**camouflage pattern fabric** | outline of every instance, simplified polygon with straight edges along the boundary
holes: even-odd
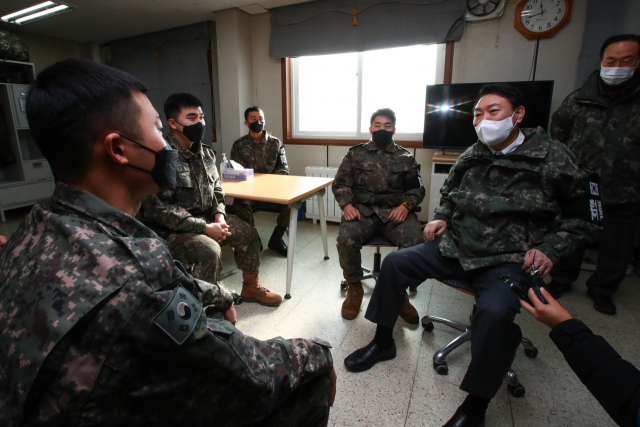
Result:
[[[351,204],[361,213],[361,220],[346,221],[342,218],[337,244],[340,263],[345,279],[350,282],[356,282],[362,280],[361,257],[360,251],[364,243],[377,234],[381,234],[400,248],[409,247],[424,242],[417,217],[411,212],[402,224],[392,223],[388,217],[392,210],[405,202],[409,202],[416,206],[421,203],[425,195],[425,190],[419,174],[419,167],[411,153],[393,142],[383,150],[379,149],[375,143],[370,142],[352,147],[345,156],[335,177],[332,187],[335,199],[343,211],[346,205]]]
[[[441,190],[442,197],[434,219],[447,220],[448,226],[440,242],[439,248],[444,256],[459,258],[464,271],[505,263],[523,263],[525,253],[531,249],[538,249],[550,258],[553,263],[573,252],[581,244],[593,240],[601,228],[583,219],[570,219],[556,220],[563,206],[571,206],[582,200],[588,204],[588,198],[582,197],[588,186],[587,173],[578,167],[578,160],[565,146],[549,139],[543,128],[521,129],[526,139],[524,143],[511,153],[501,156],[494,156],[488,147],[478,141],[464,152],[453,166]]]
[[[425,190],[419,174],[419,167],[411,152],[397,145],[393,142],[382,151],[370,140],[368,143],[356,145],[350,149],[343,159],[332,185],[332,189],[336,200],[343,211],[346,204],[351,204],[367,217],[375,214],[384,222],[389,221],[388,216],[392,210],[404,202],[409,202],[416,206],[421,203],[425,195]]]
[[[167,245],[174,258],[190,264],[189,272],[195,277],[208,282],[217,283],[222,270],[221,253],[221,247],[229,245],[233,248],[235,262],[239,269],[246,274],[250,273],[258,269],[260,265],[260,242],[257,230],[252,226],[233,215],[227,215],[226,221],[232,234],[220,243],[203,234],[193,233],[170,233],[166,239]]]
[[[568,96],[557,111],[553,114],[550,137],[567,145],[575,153],[582,167],[600,175],[602,190],[602,203],[607,204],[615,204],[640,202],[640,73],[636,74],[620,94],[612,98],[602,88],[598,70],[588,77],[583,86]]]
[[[230,426],[257,423],[304,386],[325,375],[332,369],[331,345],[321,340],[275,338],[264,342],[244,335],[227,321],[212,319],[208,314],[226,311],[232,303],[231,294],[221,286],[193,279],[175,264],[162,240],[143,224],[89,193],[58,182],[50,206],[37,204],[0,252],[0,382],[0,424],[9,426],[54,425],[168,425],[177,424]]]
[[[244,273],[252,272],[259,268],[260,250],[259,236],[255,228],[237,218],[226,215],[222,185],[216,166],[215,154],[211,148],[198,142],[193,144],[191,150],[187,149],[170,133],[165,139],[171,146],[179,151],[175,189],[144,197],[138,217],[143,222],[158,225],[168,230],[172,234],[167,243],[175,259],[187,261],[194,264],[193,275],[204,280],[213,280],[219,277],[220,259],[206,259],[206,257],[220,255],[220,245],[204,234],[206,224],[214,222],[216,214],[221,213],[225,215],[227,223],[233,228],[232,234],[222,245],[228,244],[233,248],[237,265]],[[195,248],[206,253],[191,253],[188,248]],[[187,244],[187,248],[179,248],[179,242]]]
[[[255,142],[249,133],[235,141],[232,146],[230,160],[236,161],[244,167],[254,169],[254,173],[279,174],[288,175],[289,173],[284,146],[279,139],[263,131],[263,136],[261,142]]]
[[[351,283],[361,281],[363,276],[361,254],[361,249],[364,243],[379,234],[387,239],[400,248],[407,248],[424,242],[421,226],[414,213],[409,213],[404,222],[397,224],[390,221],[385,223],[375,215],[367,217],[361,214],[361,220],[346,221],[343,216],[341,221],[337,243],[339,259],[345,280]]]
[[[261,173],[287,175],[289,174],[289,170],[286,158],[285,148],[279,139],[263,131],[263,136],[261,142],[255,142],[249,133],[235,141],[232,146],[230,159],[240,164],[244,167],[254,169],[254,173]],[[236,215],[244,221],[254,225],[253,213],[256,206],[256,202],[243,199],[234,199],[233,208]],[[277,219],[277,225],[286,228],[289,226],[290,207],[284,205]]]
[[[29,62],[29,53],[28,48],[24,42],[16,35],[6,30],[0,30],[0,59],[25,62]]]

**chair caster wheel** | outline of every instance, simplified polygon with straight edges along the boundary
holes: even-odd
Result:
[[[435,362],[433,362],[433,366],[436,371],[437,374],[440,375],[448,375],[448,367],[446,362],[441,363],[443,364],[438,364]]]
[[[348,286],[346,281],[343,280],[340,285],[341,290],[346,290]]]
[[[537,348],[533,348],[532,350],[525,349],[525,355],[530,358],[536,358],[538,354],[538,350]]]
[[[423,327],[426,332],[433,332],[434,328],[434,324],[431,322],[427,322],[429,323],[423,323]]]
[[[517,398],[521,398],[524,397],[525,393],[525,389],[522,385],[518,384],[517,386],[514,386],[510,384],[507,384],[507,386],[509,393],[513,396]]]

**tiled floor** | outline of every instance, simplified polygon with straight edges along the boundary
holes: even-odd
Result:
[[[433,369],[431,359],[436,350],[455,337],[452,330],[437,324],[433,333],[425,333],[420,326],[410,326],[399,319],[394,332],[398,353],[396,359],[378,364],[367,372],[355,374],[344,370],[343,360],[351,352],[367,344],[373,336],[374,326],[362,317],[374,286],[373,280],[365,281],[365,296],[361,314],[353,321],[342,320],[340,309],[344,296],[339,285],[342,278],[335,245],[338,229],[337,224],[328,224],[330,260],[324,261],[320,227],[303,220],[298,229],[291,299],[274,309],[251,304],[238,305],[238,328],[246,334],[265,339],[280,335],[286,338],[315,336],[331,341],[338,380],[336,401],[331,413],[329,426],[440,426],[449,418],[466,395],[458,388],[470,359],[469,344],[465,344],[448,358],[449,376],[438,376]],[[486,426],[546,427],[563,426],[615,426],[613,422],[568,367],[561,355],[548,337],[548,328],[537,322],[526,312],[516,318],[526,336],[541,350],[537,359],[528,359],[520,348],[513,366],[526,390],[525,398],[517,399],[510,396],[505,384],[489,406]],[[614,316],[606,316],[595,311],[585,293],[585,282],[589,273],[583,272],[573,290],[559,301],[571,312],[608,340],[622,356],[640,367],[640,347],[636,344],[640,333],[640,278],[634,275],[627,277],[615,297],[619,313]],[[421,315],[432,314],[467,322],[473,302],[472,298],[429,279],[410,298]],[[266,249],[262,255],[260,274],[261,284],[280,294],[285,294],[286,259]],[[275,213],[256,213],[256,225],[263,241],[267,242],[275,223]],[[8,223],[0,224],[0,234],[8,235],[14,230],[28,210],[21,209],[7,212]],[[241,292],[242,275],[238,272],[223,281],[227,287]],[[235,267],[231,249],[225,248],[222,253],[225,270]],[[369,264],[373,259],[373,248],[364,248],[363,261]],[[383,255],[389,253],[389,249],[383,249]]]

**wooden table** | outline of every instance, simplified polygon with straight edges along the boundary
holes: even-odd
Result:
[[[291,283],[294,257],[298,215],[298,211],[303,201],[316,195],[320,207],[325,206],[323,197],[326,188],[333,182],[333,178],[326,178],[268,174],[255,174],[254,178],[243,181],[223,179],[223,188],[226,196],[251,200],[289,205],[290,209],[287,261],[286,292],[285,299],[291,299]],[[324,209],[320,208],[320,222],[323,241],[325,260],[329,259],[328,252],[327,237],[326,214]]]

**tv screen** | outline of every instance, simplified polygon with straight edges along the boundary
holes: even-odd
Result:
[[[427,86],[425,115],[423,139],[423,148],[465,149],[477,141],[477,137],[473,123],[473,109],[478,98],[478,94],[482,87],[488,83],[469,83],[467,84],[440,84]],[[549,120],[554,81],[523,81],[521,82],[504,82],[520,90],[524,98],[525,116],[520,128],[527,128],[540,126],[547,131]]]

